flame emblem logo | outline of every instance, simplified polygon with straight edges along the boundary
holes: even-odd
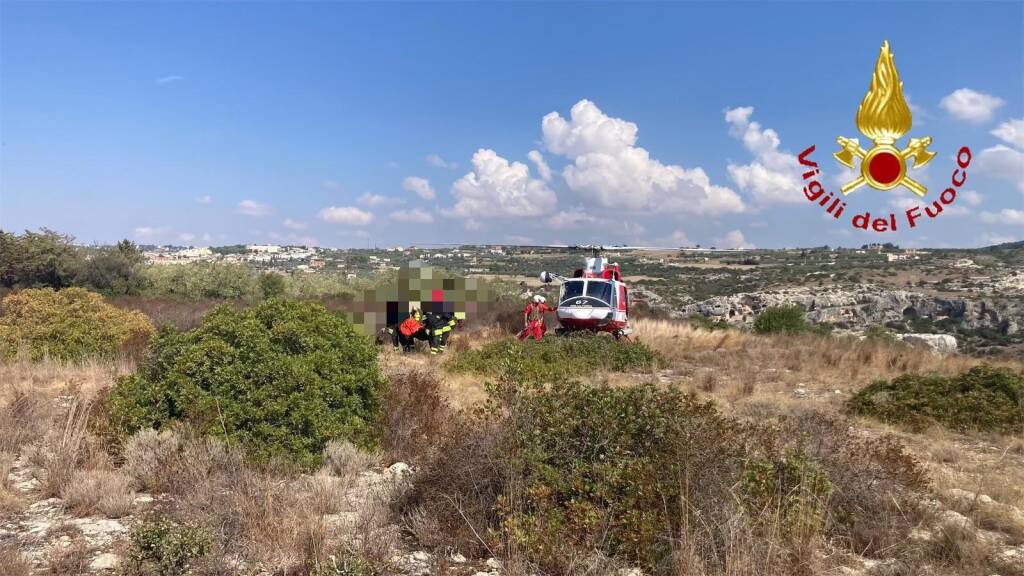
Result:
[[[895,143],[912,129],[912,114],[903,94],[902,85],[888,41],[884,41],[881,48],[869,89],[859,107],[856,117],[856,124],[859,131],[872,140],[873,146],[868,150],[864,150],[856,138],[837,137],[837,141],[841,149],[833,154],[838,161],[849,168],[854,168],[854,158],[860,158],[860,176],[841,187],[841,191],[845,195],[866,184],[878,190],[889,190],[902,185],[922,198],[927,192],[927,188],[908,175],[908,160],[913,160],[913,168],[917,169],[934,159],[935,153],[927,150],[932,141],[932,137],[910,138],[907,147],[901,150],[895,147]]]

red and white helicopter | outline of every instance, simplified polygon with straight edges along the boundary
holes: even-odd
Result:
[[[555,332],[559,334],[577,331],[607,332],[618,338],[629,337],[632,331],[628,324],[630,301],[629,291],[623,279],[619,263],[610,263],[601,254],[603,246],[546,246],[550,248],[586,249],[592,250],[592,256],[585,259],[585,266],[575,270],[571,278],[543,271],[538,278],[545,284],[558,281],[561,285],[556,313],[560,326]],[[742,249],[701,248],[634,246],[613,246],[614,250],[639,251],[711,252],[742,252]]]
[[[610,333],[617,338],[628,337],[632,330],[628,327],[629,293],[626,285],[623,281],[619,263],[610,263],[601,254],[602,247],[587,246],[593,251],[592,257],[585,258],[585,266],[575,270],[571,278],[543,271],[538,278],[545,284],[557,281],[561,284],[556,312],[560,327],[555,333],[561,333],[585,330]]]

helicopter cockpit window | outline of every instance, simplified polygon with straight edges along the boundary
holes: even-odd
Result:
[[[587,296],[598,299],[605,303],[610,303],[612,299],[612,284],[609,282],[598,282],[592,281],[588,283],[586,292]]]
[[[568,281],[563,284],[563,292],[562,299],[563,303],[567,299],[579,297],[583,294],[584,286],[585,282],[582,280],[576,280],[572,281]]]

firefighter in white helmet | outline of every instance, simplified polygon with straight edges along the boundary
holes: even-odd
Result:
[[[533,296],[532,300],[528,303],[524,310],[524,328],[518,335],[518,339],[523,340],[532,336],[535,340],[541,340],[546,330],[546,324],[544,318],[544,314],[548,312],[555,312],[556,308],[551,307],[546,304],[546,300],[543,296],[538,294]]]

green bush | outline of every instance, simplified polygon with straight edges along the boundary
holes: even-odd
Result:
[[[270,272],[259,275],[259,284],[261,293],[264,298],[273,298],[283,296],[287,289],[287,281],[281,274]]]
[[[227,264],[207,262],[192,263],[163,266],[149,266],[144,269],[149,295],[176,296],[188,299],[257,299],[261,294],[257,273],[243,264]]]
[[[43,287],[62,288],[73,285],[82,262],[82,257],[78,248],[73,245],[73,237],[44,228],[37,232],[25,231],[21,236],[0,230],[0,286],[9,287]]]
[[[119,570],[120,576],[182,576],[189,573],[190,564],[209,553],[211,548],[211,538],[204,530],[196,526],[179,524],[167,518],[145,520],[137,525],[130,531],[127,554]]]
[[[562,382],[520,396],[513,411],[513,464],[523,479],[521,502],[500,501],[499,510],[507,536],[528,552],[543,569],[556,571],[579,550],[595,549],[651,569],[668,561],[671,553],[669,541],[680,525],[678,505],[664,506],[665,502],[679,503],[684,486],[680,480],[689,475],[695,490],[708,490],[701,496],[729,500],[722,478],[735,478],[742,453],[738,426],[718,414],[713,406],[671,389],[659,389],[650,385],[615,389]]]
[[[579,333],[559,337],[547,336],[540,341],[507,339],[489,343],[478,349],[469,350],[453,357],[446,365],[452,372],[469,372],[494,376],[501,374],[508,358],[514,356],[523,358],[518,365],[522,380],[530,382],[546,382],[590,374],[598,370],[608,370],[620,372],[633,371],[650,371],[662,363],[663,359],[657,352],[640,342],[624,342],[599,334]]]
[[[714,405],[677,389],[649,383],[626,387],[594,386],[574,382],[526,383],[522,379],[526,350],[515,349],[501,361],[503,372],[497,384],[489,387],[489,402],[469,415],[454,415],[450,431],[420,464],[412,485],[397,505],[397,512],[416,519],[419,545],[473,554],[496,549],[513,549],[538,573],[562,574],[602,556],[656,575],[677,574],[680,566],[701,566],[702,573],[722,574],[751,560],[767,574],[806,574],[824,541],[847,544],[850,550],[891,550],[908,541],[909,532],[920,520],[912,504],[927,481],[919,464],[892,437],[861,439],[844,419],[821,415],[744,422],[720,413]]]
[[[81,288],[68,288],[58,291],[48,288],[23,290],[6,296],[0,304],[0,356],[10,358],[16,355],[20,349],[25,349],[34,361],[47,356],[64,361],[78,361],[91,357],[111,357],[121,353],[133,353],[143,348],[155,330],[148,318],[140,312],[122,310],[107,303],[100,295]]]
[[[123,434],[146,428],[159,429],[183,419],[204,433],[223,437],[242,446],[253,461],[264,462],[276,455],[286,456],[304,466],[317,465],[327,440],[344,437],[364,446],[372,443],[371,429],[377,420],[386,384],[378,370],[376,348],[343,317],[330,313],[318,304],[273,299],[242,312],[223,305],[209,314],[197,329],[180,333],[169,327],[162,328],[153,346],[152,355],[136,374],[119,379],[108,397],[113,429]]]
[[[946,376],[938,374],[905,374],[894,379],[877,381],[864,388],[848,400],[847,409],[853,413],[920,430],[932,424],[940,424],[951,429],[961,431],[974,430],[1007,433],[1021,433],[1024,428],[1024,377],[1008,369],[981,365],[955,376]]]
[[[80,271],[76,278],[76,284],[90,288],[111,296],[136,295],[141,294],[147,284],[142,272],[145,260],[142,250],[130,240],[122,240],[115,246],[88,249],[93,253],[82,263]]]
[[[811,327],[806,319],[804,309],[798,305],[791,305],[787,306],[768,307],[756,316],[753,327],[755,332],[763,334],[780,333],[798,333],[810,331]]]
[[[549,384],[524,381],[530,370],[530,348],[521,346],[497,361],[502,372],[498,385],[491,386],[488,404],[454,429],[453,436],[426,461],[399,509],[422,518],[452,540],[432,536],[430,546],[473,548],[481,526],[490,526],[488,548],[511,547],[543,573],[566,573],[596,554],[643,567],[645,573],[670,574],[680,541],[709,553],[705,561],[711,572],[725,567],[726,551],[720,544],[742,531],[765,565],[790,565],[770,538],[781,531],[777,522],[760,523],[756,518],[780,518],[787,536],[822,535],[828,475],[811,461],[799,445],[787,445],[766,428],[746,425],[719,412],[712,402],[705,402],[676,388],[647,383],[626,387],[596,386],[558,379]],[[738,488],[755,464],[761,463],[757,476],[771,493],[749,493]],[[471,535],[464,526],[477,526]]]

